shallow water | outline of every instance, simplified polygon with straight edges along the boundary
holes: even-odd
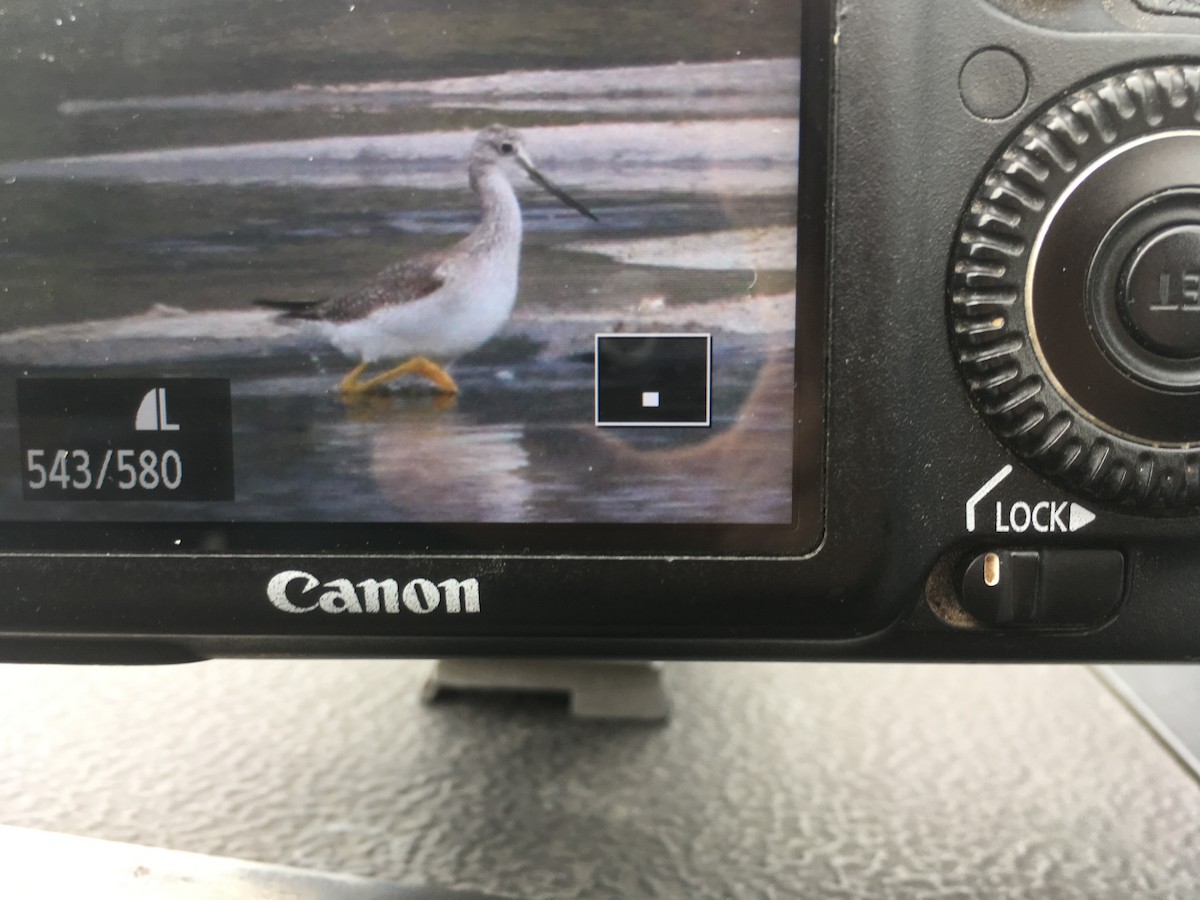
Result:
[[[512,352],[466,361],[454,370],[463,392],[457,401],[438,396],[421,385],[407,384],[389,394],[346,405],[333,388],[340,373],[332,356],[310,362],[308,373],[268,371],[252,363],[231,364],[224,373],[234,378],[235,503],[150,505],[142,503],[23,503],[15,467],[0,466],[0,507],[28,519],[126,520],[148,518],[178,521],[215,518],[242,521],[402,521],[789,522],[791,515],[791,422],[778,412],[791,403],[791,363],[757,357],[752,346],[718,346],[714,354],[713,425],[711,429],[597,429],[593,424],[593,369],[590,359],[567,359],[551,362]],[[0,443],[13,452],[17,443],[9,407],[0,403]],[[177,374],[216,374],[211,363],[193,372],[182,366]],[[5,464],[20,455],[6,451]]]
[[[144,366],[123,357],[106,375],[229,376],[233,381],[237,502],[218,505],[72,504],[68,515],[83,519],[202,519],[316,521],[408,521],[787,522],[791,516],[791,366],[780,361],[763,377],[765,359],[789,336],[725,335],[715,341],[712,429],[597,429],[593,424],[593,367],[585,352],[549,353],[515,327],[453,370],[464,394],[445,409],[423,385],[405,384],[371,404],[346,407],[332,388],[352,363],[321,346],[307,353],[236,343],[196,361],[172,360],[169,340],[137,344]],[[19,263],[0,261],[12,294],[26,301],[6,305],[8,324],[24,326],[74,322],[83,310],[98,323],[164,303],[190,311],[244,309],[255,296],[318,296],[419,249],[443,245],[472,226],[473,215],[449,198],[423,194],[418,208],[387,209],[376,196],[321,192],[298,208],[295,192],[277,190],[192,193],[189,188],[163,192],[126,186],[105,191],[106,214],[115,225],[66,242],[47,232],[18,246]],[[598,233],[571,212],[540,204],[529,207],[519,312],[553,323],[556,310],[601,316],[595,324],[580,324],[570,347],[586,346],[593,332],[619,329],[630,308],[649,299],[665,308],[737,297],[780,292],[794,288],[793,272],[706,271],[663,265],[630,265],[596,254],[565,251],[564,243]],[[716,236],[731,225],[792,222],[792,204],[784,197],[745,210],[707,198],[637,196],[599,205],[604,237],[632,243],[708,228]],[[1,479],[0,507],[26,520],[67,515],[68,505],[21,502],[16,471]],[[67,373],[84,360],[74,342],[49,340],[36,352],[34,374]],[[0,405],[3,444],[5,461],[18,457],[10,410]],[[220,231],[210,225],[225,214],[239,227]],[[758,381],[766,381],[752,411],[746,401]],[[85,186],[63,186],[58,198],[93,190]],[[189,217],[166,221],[180,207]],[[186,318],[166,321],[177,331]]]
[[[338,190],[77,184],[69,182],[10,185],[7,222],[1,224],[0,299],[4,332],[22,327],[134,314],[160,303],[193,311],[246,308],[261,297],[303,299],[336,296],[359,285],[390,264],[425,250],[443,247],[474,227],[478,214],[467,192],[406,192],[377,189]],[[530,195],[524,203],[526,227],[520,305],[527,306],[624,306],[650,295],[688,303],[738,294],[754,279],[748,271],[706,272],[669,267],[625,265],[595,254],[571,253],[559,248],[575,239],[636,239],[739,228],[795,225],[794,198],[783,196],[743,201],[733,198],[640,194],[590,200],[602,223],[592,223],[548,198]],[[794,275],[786,272],[762,272],[755,290],[766,294],[790,288]]]

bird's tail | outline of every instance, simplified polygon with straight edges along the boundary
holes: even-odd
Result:
[[[311,300],[292,300],[268,298],[259,298],[254,301],[254,305],[279,311],[283,318],[298,319],[320,319],[320,308],[326,301],[325,299]]]

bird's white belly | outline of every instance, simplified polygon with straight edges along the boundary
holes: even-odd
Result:
[[[480,267],[457,278],[451,277],[441,289],[420,300],[383,307],[360,320],[326,325],[331,341],[341,352],[369,363],[425,356],[441,361],[450,361],[481,346],[501,329],[511,313],[517,294],[516,265],[509,271],[497,271],[498,267]]]

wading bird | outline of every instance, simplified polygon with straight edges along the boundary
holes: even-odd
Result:
[[[426,378],[440,391],[456,395],[459,387],[442,366],[480,347],[500,330],[511,313],[517,294],[519,262],[523,230],[521,209],[510,179],[522,173],[566,205],[597,222],[596,216],[539,172],[525,150],[519,132],[495,124],[477,134],[468,163],[469,183],[481,206],[481,223],[465,238],[450,248],[420,255],[382,270],[367,286],[340,297],[311,301],[259,300],[258,304],[283,310],[285,318],[315,321],[338,350],[361,361],[339,382],[342,395],[350,398],[379,390],[396,379],[411,374]],[[370,364],[400,359],[399,364],[371,377],[363,377]]]

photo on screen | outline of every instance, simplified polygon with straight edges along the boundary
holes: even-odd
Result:
[[[97,5],[31,1],[8,6],[0,23],[0,519],[121,521],[789,524],[797,486],[816,491],[820,386],[796,386],[796,356],[821,345],[818,334],[798,334],[796,293],[797,198],[800,143],[800,9],[793,0],[654,0],[462,2],[348,0],[113,0]],[[112,396],[114,432],[89,438],[52,418],[91,396]],[[225,430],[173,441],[209,418],[187,408],[228,389]],[[200,481],[197,447],[232,467]],[[70,389],[71,379],[126,379],[97,392]],[[811,437],[811,456],[796,453],[797,428]],[[136,484],[127,494],[116,471],[119,459]]]

